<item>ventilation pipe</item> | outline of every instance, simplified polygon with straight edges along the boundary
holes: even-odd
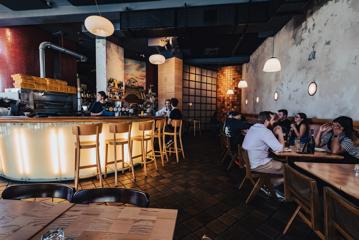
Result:
[[[46,77],[45,57],[45,50],[46,48],[50,48],[60,52],[63,53],[70,55],[76,58],[80,59],[81,62],[83,62],[87,61],[87,57],[85,56],[72,51],[59,46],[51,43],[49,42],[42,42],[39,46],[39,51],[40,69],[40,77],[44,78],[45,77]]]

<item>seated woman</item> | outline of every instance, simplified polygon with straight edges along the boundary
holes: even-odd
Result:
[[[299,138],[301,143],[305,143],[308,142],[309,138],[309,127],[306,114],[304,113],[297,113],[294,118],[294,123],[291,124],[290,129],[290,138],[289,140],[292,146],[294,143],[296,138]]]
[[[334,154],[347,154],[352,157],[359,158],[359,147],[355,146],[352,141],[353,137],[353,120],[349,117],[341,116],[335,119],[334,119],[332,123],[327,123],[321,126],[317,135],[316,134],[315,142],[317,147],[322,147]]]
[[[105,92],[103,91],[99,91],[96,96],[96,100],[98,100],[92,104],[89,110],[91,114],[91,116],[99,116],[103,114],[105,107],[104,109],[106,102],[107,96]]]

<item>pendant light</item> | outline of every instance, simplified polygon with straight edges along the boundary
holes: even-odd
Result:
[[[272,57],[267,60],[264,65],[263,70],[265,72],[277,72],[281,71],[281,64],[278,58],[276,57],[274,57],[274,37],[273,35],[272,48]]]
[[[153,54],[149,57],[149,61],[151,64],[158,65],[163,64],[165,62],[166,58],[161,54]]]
[[[247,88],[248,86],[248,84],[246,80],[245,81],[246,75],[246,68],[247,64],[243,64],[242,67],[242,77],[240,81],[238,83],[237,87],[240,88]]]
[[[232,89],[228,89],[226,93],[228,95],[233,95],[234,94],[234,90]]]
[[[84,22],[85,28],[91,33],[96,36],[103,37],[107,37],[111,36],[114,32],[114,26],[111,21],[104,17],[102,17],[97,3],[97,0],[94,0],[98,11],[99,15],[92,15],[87,17]]]

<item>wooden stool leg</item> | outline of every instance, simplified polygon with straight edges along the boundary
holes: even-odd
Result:
[[[115,141],[114,146],[114,158],[115,174],[115,186],[119,185],[118,184],[118,174],[117,159],[118,161],[117,154],[117,145]]]
[[[107,178],[107,173],[108,159],[108,144],[106,144],[105,147],[105,169],[104,178]]]
[[[164,155],[163,157],[164,153],[162,149],[163,145],[162,147],[161,135],[159,133],[158,139],[158,143],[159,147],[160,155],[162,166],[164,166]]]
[[[167,148],[165,140],[165,134],[163,134],[162,142],[163,146],[162,144],[163,148],[163,154],[165,155],[167,163],[169,160],[167,152]]]
[[[259,178],[253,188],[250,194],[247,198],[245,202],[247,205],[248,203],[257,193],[260,189],[263,184],[263,180],[262,177],[259,177]]]
[[[155,155],[154,143],[154,139],[152,137],[151,142],[151,155],[155,165],[155,169],[158,170],[157,161]]]
[[[245,176],[240,185],[238,188],[239,191],[243,186],[246,181],[247,177]]]
[[[183,159],[185,159],[185,157],[183,145],[182,140],[182,134],[180,134],[179,137],[180,145]]]
[[[145,176],[147,176],[147,172],[146,159],[146,150],[144,148],[144,142],[145,141],[141,140],[141,144],[142,156],[142,162],[144,166],[144,170]]]
[[[79,180],[79,174],[80,158],[80,148],[76,148],[76,152],[75,165],[75,172],[76,170],[75,177],[75,189],[78,190]]]
[[[132,174],[133,181],[135,181],[136,177],[135,176],[134,166],[132,156],[132,145],[130,141],[128,144],[128,145],[129,163],[130,161]]]
[[[96,149],[96,162],[99,174],[98,174],[101,187],[103,187],[103,183],[101,170],[100,159],[99,151],[99,147],[97,144]]]
[[[177,141],[177,137],[175,134],[174,139],[174,146],[175,150],[176,158],[177,163],[179,163],[179,157],[178,150]]]
[[[125,166],[124,165],[125,161],[125,157],[124,144],[121,144],[122,158],[122,174],[124,174],[124,170]]]

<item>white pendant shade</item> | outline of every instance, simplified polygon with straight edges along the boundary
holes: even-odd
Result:
[[[232,89],[228,89],[227,91],[227,95],[233,95],[234,94],[234,90]]]
[[[93,15],[86,18],[84,24],[87,30],[94,35],[102,37],[106,37],[111,36],[114,32],[114,26],[111,21],[104,17],[95,15]]]
[[[154,54],[149,57],[149,62],[155,65],[159,65],[164,63],[166,59],[165,58],[163,55],[159,54]]]
[[[247,88],[248,86],[247,81],[243,80],[240,80],[238,84],[238,88]]]
[[[272,57],[268,59],[265,63],[263,69],[264,72],[277,72],[281,71],[281,64],[278,58],[274,57]]]

